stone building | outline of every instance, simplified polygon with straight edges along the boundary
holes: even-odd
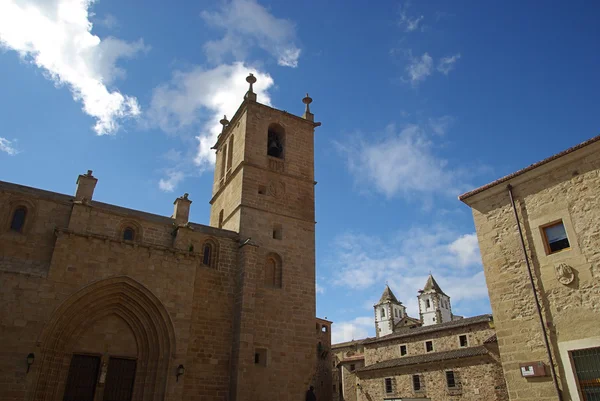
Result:
[[[307,389],[318,381],[316,345],[324,343],[328,333],[315,334],[315,243],[313,135],[316,124],[308,106],[312,99],[305,97],[306,111],[302,118],[258,103],[252,88],[255,78],[249,75],[250,88],[231,122],[222,119],[223,130],[215,146],[217,158],[211,204],[210,226],[189,222],[190,200],[187,195],[175,199],[173,216],[161,216],[99,202],[93,197],[97,179],[91,171],[78,177],[75,197],[0,181],[0,401],[42,400],[232,400],[303,400]],[[329,331],[331,322],[316,320]]]
[[[315,377],[312,381],[314,384],[316,397],[318,401],[332,401],[332,394],[333,376],[331,367],[333,362],[333,356],[331,350],[331,326],[332,322],[325,319],[321,319],[317,318],[316,328],[317,338],[317,357]]]
[[[578,145],[459,197],[472,209],[496,327],[503,368],[511,401],[531,400],[590,401],[600,399],[600,159],[600,135]]]
[[[386,287],[379,302],[374,306],[376,337],[332,345],[339,379],[337,395],[332,399],[348,401],[417,400],[453,401],[457,400],[474,401],[478,400],[503,401],[508,399],[502,373],[492,315],[486,315],[464,318],[452,315],[450,297],[443,292],[431,274],[423,290],[419,291],[420,320],[406,315],[405,307],[396,298],[390,288]]]

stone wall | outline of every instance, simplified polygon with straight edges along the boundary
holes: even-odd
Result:
[[[238,234],[196,225],[196,230],[183,227],[175,232],[172,219],[94,202],[74,205],[71,197],[0,182],[0,266],[1,299],[0,364],[1,400],[61,399],[72,353],[80,353],[137,358],[138,362],[134,400],[162,394],[168,399],[226,399],[228,395],[234,289],[238,244]],[[17,205],[25,205],[28,211],[23,232],[9,231],[12,212]],[[216,265],[203,265],[202,245],[208,238],[216,245]],[[140,230],[134,242],[121,239],[124,221]],[[179,363],[185,366],[187,373],[176,382],[174,374]],[[35,361],[27,374],[25,360],[29,353],[35,353]]]
[[[358,393],[358,401],[371,401],[382,400],[386,398],[425,398],[437,401],[449,401],[458,399],[466,401],[496,400],[501,401],[507,400],[503,380],[501,367],[490,356],[431,364],[422,364],[417,367],[397,368],[358,373],[360,387]],[[446,371],[454,371],[457,387],[450,389],[446,386]],[[416,392],[413,387],[413,375],[419,375],[422,388]],[[387,393],[385,383],[386,378],[391,379],[392,391]]]
[[[315,339],[315,271],[314,123],[246,99],[219,140],[210,220],[211,227],[188,222],[189,201],[186,195],[177,199],[174,217],[164,217],[93,201],[96,179],[91,173],[80,175],[75,197],[0,182],[0,344],[0,400],[62,400],[72,353],[81,352],[98,355],[104,364],[112,353],[137,359],[133,399],[261,401],[303,399],[308,386],[318,384],[322,401],[331,396],[331,356],[317,355]],[[267,130],[275,122],[285,129],[285,158],[279,159],[267,156]],[[11,217],[18,206],[25,206],[29,212],[22,233],[9,230]],[[25,359],[32,351],[37,357],[27,375]],[[276,260],[277,279],[269,280],[270,260]],[[330,334],[319,332],[316,336],[330,349]],[[126,227],[134,230],[134,240],[123,239]],[[210,245],[210,262],[205,265],[205,245]],[[183,377],[175,376],[180,364],[186,369]],[[102,389],[95,396],[101,399]]]
[[[495,322],[504,371],[511,400],[559,400],[550,376],[528,379],[521,377],[519,364],[541,360],[548,367],[549,362],[516,224],[506,187],[508,183],[512,184],[519,219],[522,227],[546,326],[564,400],[579,399],[573,384],[567,389],[566,378],[572,375],[571,362],[559,353],[562,344],[576,340],[595,338],[600,346],[600,254],[598,250],[600,246],[600,160],[597,155],[600,145],[596,142],[465,199],[472,208]],[[561,220],[566,228],[570,248],[554,254],[546,254],[540,226]],[[562,285],[558,280],[555,269],[562,263],[568,264],[574,273],[574,281]]]
[[[239,348],[239,368],[244,374],[239,377],[239,396],[258,401],[274,398],[285,400],[301,398],[314,382],[317,359],[315,339],[315,247],[314,194],[314,123],[287,113],[247,100],[240,108],[220,138],[217,147],[217,163],[223,163],[224,148],[230,146],[230,137],[234,136],[234,148],[230,174],[218,185],[211,201],[211,225],[218,225],[219,215],[223,209],[224,227],[238,232],[242,241],[250,238],[256,249],[256,263],[253,269],[245,271],[244,284],[239,289],[245,294],[238,294],[250,303],[242,318]],[[284,159],[267,156],[268,128],[272,124],[278,124],[285,132]],[[267,352],[267,366],[254,364],[254,352],[259,349]],[[270,257],[277,261],[277,280],[271,280]],[[219,164],[216,166],[215,181],[220,180]],[[276,229],[281,233],[278,237],[273,234]]]
[[[454,350],[460,348],[459,335],[466,335],[468,340],[468,346],[476,346],[483,345],[484,341],[491,337],[495,332],[490,323],[486,322],[462,327],[440,330],[439,331],[386,340],[381,340],[365,344],[365,362],[367,366],[378,362],[401,357],[400,350],[400,345],[406,345],[407,353],[404,357],[426,354],[425,341],[433,341],[433,352],[440,352]]]
[[[315,389],[315,393],[318,401],[332,401],[332,391],[334,380],[332,373],[333,354],[331,348],[331,322],[323,319],[317,319],[316,326],[316,346],[317,360],[315,373],[315,377],[313,381]]]

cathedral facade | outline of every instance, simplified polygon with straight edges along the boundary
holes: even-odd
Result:
[[[306,111],[301,118],[258,103],[252,88],[255,78],[249,75],[250,88],[232,120],[222,119],[223,129],[214,148],[217,156],[209,226],[189,222],[190,200],[186,194],[176,199],[172,216],[161,216],[99,202],[93,197],[97,179],[91,171],[79,176],[74,197],[0,181],[0,279],[2,300],[0,318],[0,400],[90,400],[301,400],[311,384],[321,391],[326,382],[316,376],[318,357],[318,344],[327,345],[332,322],[318,320],[315,334],[315,301],[314,130],[317,125],[309,109],[310,97],[305,97]]]
[[[333,387],[333,401],[418,400],[450,401],[454,400],[477,401],[481,400],[506,401],[508,397],[501,366],[492,315],[483,315],[466,318],[452,314],[450,297],[444,293],[431,274],[423,288],[419,291],[418,300],[420,318],[407,316],[406,309],[387,285],[378,303],[374,305],[374,319],[376,336],[333,345],[332,350],[334,355],[333,370],[337,382]]]

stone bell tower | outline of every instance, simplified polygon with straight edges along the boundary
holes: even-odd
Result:
[[[221,120],[223,127],[216,144],[216,161],[210,222],[211,226],[239,232],[241,241],[237,263],[240,273],[235,302],[239,307],[234,325],[234,346],[232,368],[231,400],[301,400],[311,382],[316,361],[315,336],[315,231],[314,164],[314,129],[321,124],[315,122],[308,105],[313,101],[308,95],[304,98],[305,110],[302,118],[259,103],[252,87],[257,80],[251,73],[246,79],[250,86],[240,107],[229,122],[226,117]]]
[[[394,333],[394,328],[397,323],[406,316],[406,309],[397,299],[387,284],[378,303],[374,305],[375,317],[376,337],[380,337]]]
[[[423,325],[425,326],[443,323],[453,320],[452,316],[450,298],[441,289],[432,275],[430,274],[423,290],[419,291],[418,299],[420,316]]]

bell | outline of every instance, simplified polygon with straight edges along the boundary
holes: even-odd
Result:
[[[269,155],[277,157],[280,155],[280,149],[278,144],[276,140],[271,140],[269,144],[268,153]]]

